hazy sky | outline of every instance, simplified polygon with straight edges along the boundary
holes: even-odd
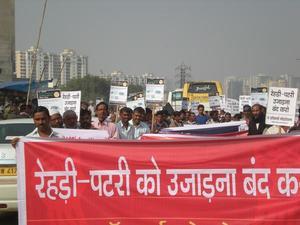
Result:
[[[300,0],[105,0],[48,0],[47,9],[41,41],[41,45],[45,51],[60,52],[64,48],[73,48],[79,53],[89,56],[89,72],[95,74],[102,70],[107,73],[117,69],[129,74],[138,74],[149,72],[167,77],[175,76],[175,68],[183,62],[191,66],[193,79],[222,79],[227,76],[246,76],[262,73],[273,75],[278,75],[286,73],[300,76],[300,61],[295,60],[300,57]],[[16,30],[16,49],[25,50],[36,43],[38,28],[41,20],[43,0],[15,0]]]

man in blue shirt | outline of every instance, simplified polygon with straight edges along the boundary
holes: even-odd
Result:
[[[123,107],[120,111],[120,117],[121,119],[116,125],[118,131],[118,135],[119,139],[125,139],[130,140],[134,139],[134,133],[135,131],[133,125],[129,123],[129,119],[130,120],[132,115],[131,114],[132,110],[131,109],[127,107]]]
[[[134,128],[134,139],[139,139],[142,135],[146,133],[150,133],[150,130],[147,124],[146,123],[141,121],[144,116],[145,118],[145,111],[142,107],[138,107],[134,109],[132,119],[130,122],[130,124],[132,124]]]
[[[198,115],[196,117],[196,123],[199,124],[206,124],[208,120],[207,114],[206,116],[204,113],[205,112],[204,109],[205,109],[204,106],[205,105],[199,104],[197,110],[198,108]]]

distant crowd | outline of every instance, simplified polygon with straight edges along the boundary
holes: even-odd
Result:
[[[142,134],[149,133],[159,133],[162,129],[170,127],[179,127],[187,125],[200,125],[216,123],[224,123],[232,121],[239,121],[244,120],[248,126],[248,135],[275,134],[281,134],[300,129],[299,119],[295,127],[287,127],[269,126],[265,123],[266,111],[265,107],[258,104],[252,106],[245,105],[242,112],[233,116],[229,113],[222,110],[213,110],[209,112],[205,111],[204,105],[198,105],[198,113],[185,110],[175,111],[171,114],[166,110],[161,110],[153,113],[149,107],[145,109],[138,107],[133,110],[127,107],[123,107],[117,112],[110,109],[107,103],[101,102],[95,106],[91,103],[82,102],[81,108],[79,121],[75,112],[71,110],[66,110],[62,116],[59,112],[55,112],[50,115],[48,110],[44,107],[39,107],[33,110],[31,106],[26,106],[24,103],[19,106],[12,104],[3,108],[2,113],[3,119],[22,118],[29,118],[33,117],[34,122],[36,123],[34,114],[40,111],[45,112],[49,117],[49,126],[53,128],[86,129],[93,129],[106,130],[110,138],[123,139],[138,139]]]

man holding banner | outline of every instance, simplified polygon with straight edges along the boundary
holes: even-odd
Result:
[[[142,107],[138,107],[134,109],[133,114],[132,120],[129,122],[133,125],[134,129],[134,139],[137,139],[141,137],[143,135],[141,134],[150,133],[150,131],[149,127],[146,123],[141,121],[145,116],[145,111]]]
[[[130,140],[134,139],[134,128],[129,122],[129,121],[131,117],[131,109],[127,107],[123,107],[120,111],[120,117],[122,119],[118,122],[116,126],[117,126],[118,134],[119,139],[125,139]]]
[[[43,106],[39,106],[33,113],[33,119],[35,127],[37,127],[29,134],[25,136],[29,137],[33,137],[50,138],[59,138],[60,136],[57,132],[53,131],[50,125],[50,117],[49,112],[47,108]],[[16,147],[16,145],[20,139],[18,136],[11,141],[12,146],[15,147]]]

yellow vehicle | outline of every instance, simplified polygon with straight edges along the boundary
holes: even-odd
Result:
[[[188,99],[189,101],[191,110],[195,110],[194,108],[198,106],[198,104],[203,104],[207,110],[208,108],[209,110],[209,99],[208,101],[209,96],[214,96],[223,95],[222,84],[218,81],[194,81],[192,82],[188,82],[184,84],[183,91],[183,97]]]

